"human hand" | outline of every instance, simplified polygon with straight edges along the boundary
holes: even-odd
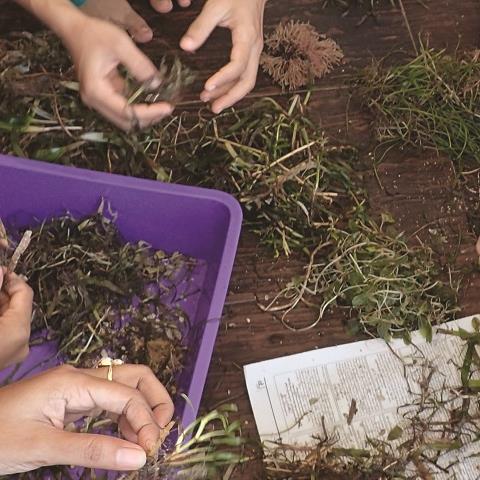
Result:
[[[181,40],[180,45],[182,49],[191,52],[196,51],[207,39],[217,26],[228,28],[231,30],[233,44],[229,63],[208,79],[201,94],[201,99],[205,102],[212,102],[212,109],[213,113],[219,113],[224,109],[231,106],[242,98],[254,88],[257,75],[260,56],[263,48],[263,15],[266,0],[208,0],[202,11]]]
[[[81,7],[81,11],[87,15],[109,21],[126,29],[131,37],[135,42],[144,43],[151,41],[153,37],[153,31],[145,20],[135,11],[127,0],[86,0]],[[173,4],[172,0],[151,0],[151,4],[154,9],[161,13],[165,13],[170,12],[173,8]],[[190,6],[192,0],[177,0],[177,3],[184,8]]]
[[[146,461],[146,452],[154,447],[160,435],[161,428],[167,424],[173,415],[173,404],[166,390],[147,367],[139,365],[114,366],[114,382],[106,381],[106,368],[87,370],[76,369],[70,366],[61,366],[29,379],[0,388],[0,475],[29,471],[43,466],[60,465],[70,465],[111,470],[135,470],[141,468]],[[70,432],[63,429],[65,425],[86,416],[98,416],[102,410],[119,417],[120,429],[127,440],[105,435]]]
[[[145,104],[130,105],[124,95],[124,82],[118,70],[119,65],[123,65],[138,82],[150,82],[152,88],[158,87],[161,81],[156,78],[158,71],[151,61],[138,49],[131,39],[122,29],[105,21],[89,17],[84,15],[74,28],[64,35],[63,39],[73,58],[78,75],[82,99],[87,105],[96,110],[113,123],[127,132],[133,128],[145,128],[159,122],[173,112],[173,106],[164,102],[149,105]]]
[[[23,361],[29,353],[29,342],[32,314],[33,292],[26,282],[20,277],[13,273],[9,273],[5,267],[0,267],[0,370],[8,366]]]

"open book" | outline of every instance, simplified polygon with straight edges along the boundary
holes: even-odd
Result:
[[[466,342],[457,336],[446,334],[445,331],[458,331],[459,327],[473,332],[472,316],[439,326],[430,344],[416,331],[412,336],[412,345],[407,345],[401,340],[394,340],[388,344],[379,338],[326,348],[247,365],[244,369],[248,391],[260,437],[265,442],[294,445],[315,444],[314,436],[323,436],[327,431],[341,448],[369,448],[369,439],[387,440],[393,429],[408,436],[412,415],[423,415],[420,405],[423,397],[426,402],[440,397],[446,406],[428,411],[428,422],[448,423],[452,410],[462,406],[460,370],[465,358]],[[461,448],[446,449],[438,456],[438,469],[433,468],[435,479],[455,478],[469,480],[480,479],[480,441],[476,442],[476,433],[465,430],[458,438]],[[477,402],[473,402],[469,409],[476,409],[471,415],[479,414]],[[433,444],[436,440],[433,430],[426,435]],[[444,433],[439,433],[440,441],[445,441]]]

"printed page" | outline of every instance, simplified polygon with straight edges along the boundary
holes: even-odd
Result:
[[[432,344],[428,342],[416,331],[412,336],[412,345],[407,345],[401,340],[394,340],[388,344],[380,338],[311,351],[244,366],[247,388],[261,440],[300,445],[315,443],[314,436],[321,436],[325,431],[336,436],[338,447],[351,448],[366,448],[368,438],[385,439],[394,426],[402,426],[407,406],[419,398],[422,387],[428,379],[429,389],[446,390],[450,387],[457,387],[461,384],[459,369],[463,362],[464,342],[454,335],[434,334]],[[449,469],[448,474],[437,473],[436,479],[458,478],[450,475],[455,471],[464,480],[480,478],[480,460],[475,457],[480,447],[458,450],[456,456],[463,456],[461,463]],[[444,324],[441,328],[455,330],[460,327],[472,331],[472,316]],[[445,455],[444,461],[447,468],[452,462],[452,456]],[[435,419],[445,421],[441,416],[440,411]]]

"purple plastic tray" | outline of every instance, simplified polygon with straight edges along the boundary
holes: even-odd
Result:
[[[171,252],[177,251],[200,260],[202,266],[197,273],[195,281],[199,284],[201,293],[188,303],[186,309],[190,316],[192,327],[186,339],[188,349],[186,365],[178,380],[179,388],[188,395],[193,407],[177,402],[177,414],[183,425],[188,425],[196,418],[218,330],[240,233],[242,218],[241,208],[236,200],[228,194],[213,190],[176,185],[55,165],[12,157],[0,155],[0,217],[8,223],[21,227],[70,212],[76,217],[88,215],[96,211],[102,198],[109,202],[112,208],[118,215],[116,223],[119,230],[127,241],[145,240],[155,248]],[[49,354],[44,348],[34,348],[15,378]],[[46,363],[41,369],[48,368]]]

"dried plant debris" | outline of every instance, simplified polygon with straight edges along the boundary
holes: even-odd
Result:
[[[141,85],[129,94],[129,103],[146,103],[167,102],[175,105],[180,101],[186,88],[193,84],[195,79],[195,75],[193,71],[182,63],[179,58],[175,58],[169,65],[166,57],[163,57],[155,78]],[[156,88],[151,88],[154,83],[158,84]]]
[[[417,147],[437,150],[445,153],[461,164],[464,159],[469,158],[478,160],[480,156],[480,131],[478,127],[480,119],[480,64],[474,55],[453,56],[448,54],[443,50],[438,51],[421,44],[419,55],[406,64],[386,68],[377,62],[365,71],[359,81],[359,93],[375,116],[376,124],[375,130],[377,138],[385,148],[396,145]]]
[[[42,67],[63,73],[73,70],[71,60],[65,50],[61,42],[53,33],[49,32],[32,33],[28,32],[13,32],[3,36],[0,40],[0,66],[3,78],[7,72],[11,71],[27,75],[33,72],[40,72]]]
[[[22,238],[14,251],[12,256],[8,265],[8,272],[15,272],[19,261],[21,257],[27,249],[31,241],[32,231],[28,230],[23,233]]]
[[[437,478],[455,480],[474,477],[476,470],[472,463],[478,455],[478,439],[480,432],[479,390],[480,382],[479,360],[476,348],[480,346],[479,319],[473,319],[474,331],[456,330],[439,330],[436,335],[453,335],[460,340],[458,347],[459,361],[450,359],[442,366],[429,360],[420,346],[412,349],[417,352],[407,359],[396,356],[396,361],[403,361],[405,385],[411,399],[405,404],[399,406],[397,413],[401,422],[388,430],[379,438],[366,437],[364,449],[340,445],[335,432],[330,432],[324,427],[319,430],[310,446],[269,443],[265,445],[265,456],[266,478],[270,480],[290,479],[387,480],[432,480]],[[467,464],[464,470],[460,464]]]
[[[276,28],[265,40],[265,50],[261,57],[260,63],[264,71],[277,83],[283,88],[294,90],[312,83],[328,74],[335,66],[340,64],[344,57],[343,52],[335,41],[319,34],[311,24],[291,20],[279,24]]]
[[[35,293],[34,316],[32,324],[32,346],[54,341],[58,343],[58,359],[80,367],[92,367],[106,356],[130,363],[148,364],[172,395],[176,393],[176,379],[183,366],[185,347],[184,339],[190,330],[188,315],[183,307],[185,301],[201,294],[194,276],[200,262],[177,253],[169,254],[151,248],[146,242],[130,243],[124,241],[116,228],[114,216],[102,201],[97,214],[79,220],[67,215],[43,223],[22,237],[22,233],[8,229],[11,248],[1,251],[1,264],[9,257],[11,249],[22,253],[18,266],[18,271],[29,276],[29,282]],[[235,406],[227,405],[200,418],[184,431],[180,431],[177,443],[166,439],[174,424],[168,425],[158,445],[158,452],[151,452],[150,460],[146,468],[128,477],[134,479],[173,478],[169,475],[175,473],[176,478],[211,478],[217,469],[233,467],[241,461],[241,451],[234,451],[243,445],[238,422],[229,423],[228,414],[235,411]],[[56,478],[70,478],[72,474],[78,479],[104,478],[89,470],[72,472],[66,466],[22,474],[20,478],[43,478],[51,474]],[[95,418],[67,427],[82,432],[114,433],[116,428],[110,421]],[[27,241],[31,236],[30,248],[26,251]],[[22,238],[15,249],[16,238]]]
[[[122,240],[113,220],[105,217],[102,206],[97,214],[79,221],[68,215],[44,223],[32,230],[30,249],[23,255],[18,272],[27,276],[35,293],[34,316],[32,324],[32,338],[35,344],[52,340],[58,341],[59,359],[76,366],[93,367],[104,355],[131,363],[140,363],[149,365],[171,392],[175,393],[175,377],[182,369],[185,346],[181,343],[189,328],[189,319],[182,307],[186,298],[200,293],[193,277],[197,262],[178,253],[170,254],[152,248],[144,242],[127,243]],[[16,251],[25,244],[25,237],[20,243]]]

